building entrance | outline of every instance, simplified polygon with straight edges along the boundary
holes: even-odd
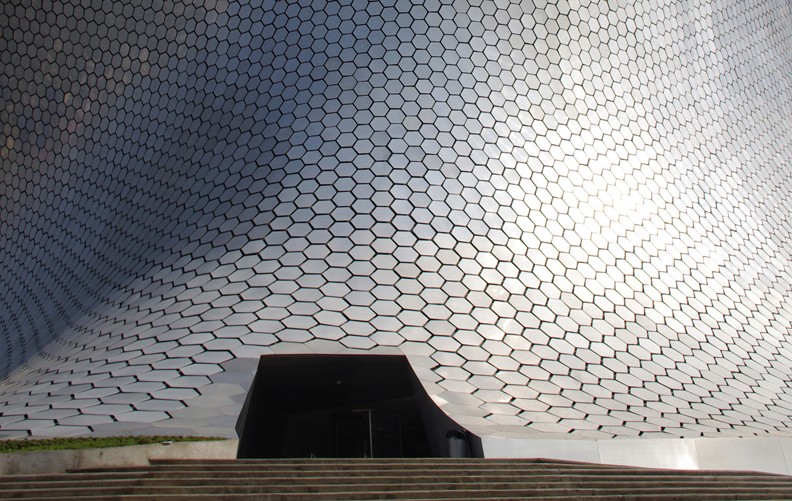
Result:
[[[450,455],[448,432],[461,428],[441,411],[427,395],[404,356],[360,355],[271,355],[263,356],[237,425],[240,442],[238,457],[245,458],[321,457],[338,458],[443,457]]]

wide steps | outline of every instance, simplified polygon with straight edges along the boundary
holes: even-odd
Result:
[[[432,459],[410,460],[307,460],[220,460],[216,461],[172,460],[152,461],[151,466],[122,468],[96,468],[57,475],[33,475],[0,477],[0,499],[83,500],[113,499],[140,500],[258,499],[263,500],[362,500],[385,499],[418,501],[519,499],[542,500],[577,499],[593,501],[607,499],[638,500],[703,500],[792,499],[792,477],[748,472],[681,471],[649,469],[539,460],[444,460]]]

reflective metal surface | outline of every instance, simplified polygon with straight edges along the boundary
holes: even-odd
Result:
[[[792,197],[792,15],[789,1],[436,1],[253,2],[221,0],[58,1],[47,7],[5,2],[0,9],[0,294],[0,437],[148,432],[231,435],[258,357],[268,353],[405,352],[431,396],[462,425],[483,436],[537,437],[549,433],[578,438],[782,436],[790,433]]]

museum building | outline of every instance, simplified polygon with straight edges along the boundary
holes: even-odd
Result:
[[[613,0],[428,0],[414,1],[58,0],[2,4],[0,16],[0,438],[88,435],[169,434],[240,437],[240,457],[526,456],[665,467],[754,469],[792,473],[792,375],[792,4],[785,0]]]

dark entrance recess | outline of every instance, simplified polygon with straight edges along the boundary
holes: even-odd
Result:
[[[237,424],[240,441],[238,452],[239,458],[334,457],[447,457],[452,453],[459,454],[460,444],[448,438],[450,431],[460,430],[460,426],[441,411],[426,393],[411,368],[406,356],[360,355],[268,355],[261,358],[257,372]],[[480,442],[471,434],[462,454],[479,456]]]

